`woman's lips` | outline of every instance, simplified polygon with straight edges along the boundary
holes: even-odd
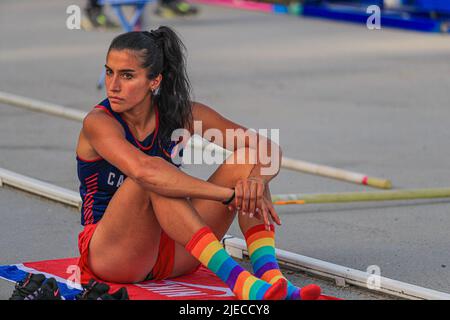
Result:
[[[109,100],[112,102],[120,102],[124,101],[124,99],[117,97],[109,97]]]

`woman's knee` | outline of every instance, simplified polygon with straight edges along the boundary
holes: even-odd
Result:
[[[126,178],[124,182],[119,189],[120,190],[121,188],[126,190],[121,190],[127,192],[135,198],[139,198],[143,200],[147,206],[152,207],[152,204],[165,199],[166,197],[157,193],[144,188],[139,184],[137,182],[130,178]]]
[[[127,192],[131,192],[133,194],[137,196],[139,195],[146,196],[148,195],[148,191],[146,190],[134,180],[128,177],[127,177],[119,188],[118,191],[122,191],[122,192],[126,190]]]
[[[246,147],[243,147],[236,150],[226,159],[225,164],[237,165],[254,166],[257,162],[257,151],[254,149]]]
[[[233,154],[229,156],[226,160],[211,176],[207,181],[214,183],[224,186],[234,187],[238,180],[247,178],[250,174],[256,164],[256,152],[254,149],[246,148],[241,148],[236,150]]]

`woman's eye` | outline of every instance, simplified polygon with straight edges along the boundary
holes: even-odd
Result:
[[[123,76],[123,78],[128,79],[132,79],[133,76],[132,75],[128,73],[124,73]]]
[[[112,74],[112,70],[106,69],[106,75],[108,75],[108,76]]]

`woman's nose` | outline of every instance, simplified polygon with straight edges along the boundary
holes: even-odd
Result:
[[[118,91],[120,91],[120,81],[119,77],[115,76],[111,77],[109,85],[109,90],[117,92]]]

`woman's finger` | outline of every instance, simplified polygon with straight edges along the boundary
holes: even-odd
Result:
[[[269,216],[269,213],[266,207],[264,206],[262,209],[263,220],[265,225],[266,230],[270,230],[270,224],[268,216]]]
[[[256,212],[262,207],[264,194],[264,190],[265,188],[264,183],[258,183],[257,185],[256,202],[256,207],[255,212]]]
[[[242,214],[244,215],[247,213],[249,213],[250,199],[250,192],[249,181],[245,180],[244,180],[242,184],[243,185],[243,189],[242,208]]]
[[[255,219],[260,220],[262,219],[262,215],[263,211],[261,206],[260,208],[256,208],[254,213],[253,216]]]
[[[254,215],[256,207],[257,191],[257,183],[254,181],[249,180],[250,191],[249,206],[250,217],[252,217]]]
[[[242,181],[240,180],[236,183],[235,190],[235,206],[238,211],[240,211],[242,207],[242,200],[243,196]]]
[[[272,204],[272,203],[267,200],[266,203],[267,210],[269,211],[270,215],[275,222],[279,225],[281,225],[281,220],[275,209]]]

